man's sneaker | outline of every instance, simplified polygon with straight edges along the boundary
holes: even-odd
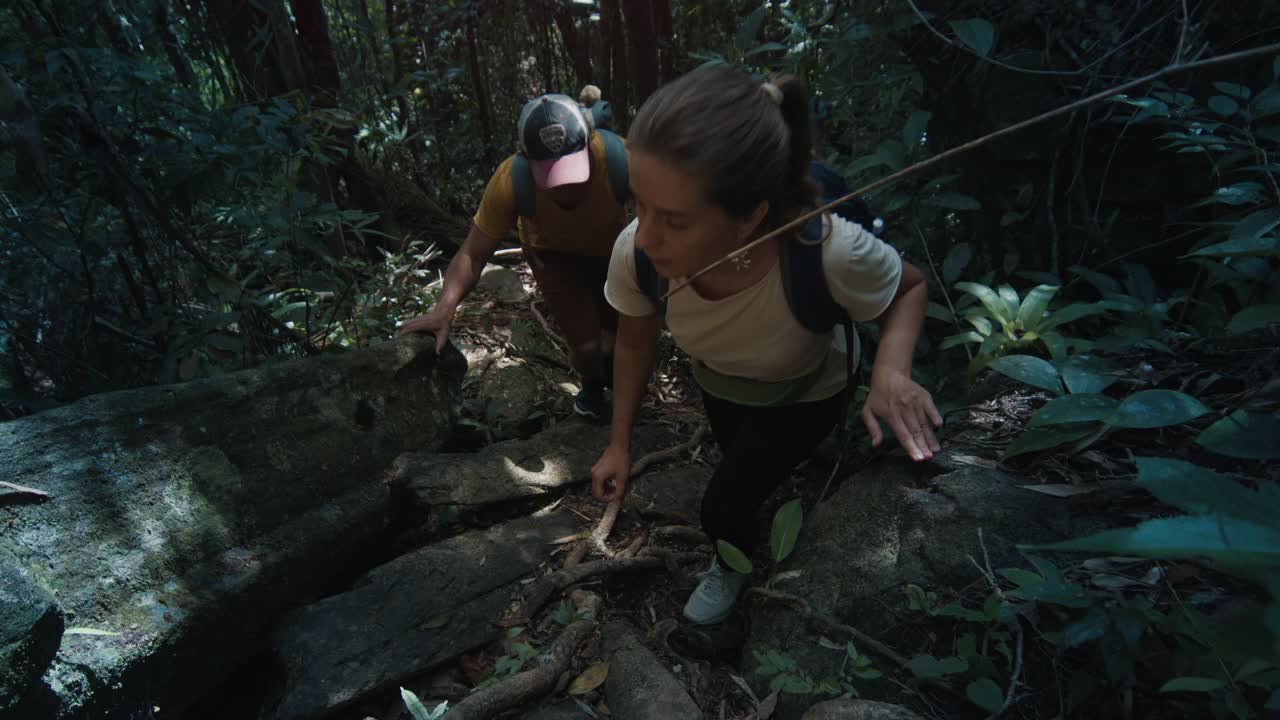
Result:
[[[712,567],[700,575],[702,579],[689,598],[683,610],[684,616],[694,624],[707,625],[719,623],[727,617],[748,576],[723,567],[718,561],[713,560]]]
[[[608,414],[608,406],[603,387],[596,385],[584,385],[575,398],[573,408],[575,413],[597,420],[605,418]]]

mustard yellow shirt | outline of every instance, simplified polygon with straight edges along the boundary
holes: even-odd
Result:
[[[479,231],[492,238],[504,238],[516,225],[521,244],[530,247],[587,256],[607,257],[611,254],[614,242],[628,221],[625,207],[618,203],[608,177],[604,140],[594,132],[589,144],[591,171],[586,194],[577,207],[567,210],[555,204],[550,191],[535,186],[535,218],[517,216],[511,176],[512,156],[502,162],[491,178],[473,220]]]

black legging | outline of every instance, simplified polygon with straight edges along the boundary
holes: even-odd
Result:
[[[712,432],[723,454],[703,497],[701,508],[701,522],[703,529],[713,541],[726,540],[749,555],[758,543],[757,513],[768,497],[840,422],[844,420],[847,407],[847,390],[820,401],[799,403],[778,407],[754,407],[741,405],[703,393],[703,400]]]

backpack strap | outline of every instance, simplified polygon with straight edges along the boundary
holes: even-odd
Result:
[[[602,138],[604,144],[607,170],[611,187],[619,205],[625,205],[630,198],[628,158],[623,140],[613,132],[603,129],[595,130]]]
[[[658,309],[660,314],[665,314],[666,302],[663,298],[670,283],[658,273],[655,267],[646,254],[638,248],[634,248],[634,255],[636,278],[638,287]]]
[[[534,217],[535,211],[535,191],[531,168],[527,158],[517,152],[513,157],[510,169],[514,203],[517,215],[528,218]]]
[[[785,295],[793,314],[801,325],[815,334],[823,334],[829,331],[847,315],[843,307],[838,304],[831,295],[822,261],[823,244],[820,242],[823,230],[823,221],[821,215],[805,225],[798,235],[789,238],[780,243],[779,261]]]

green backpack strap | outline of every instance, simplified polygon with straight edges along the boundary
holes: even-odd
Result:
[[[630,198],[628,160],[624,142],[619,136],[609,130],[597,129],[596,132],[600,134],[604,142],[607,168],[611,187],[619,205],[625,205]]]
[[[515,209],[519,216],[530,218],[534,217],[535,211],[535,192],[531,169],[528,160],[522,155],[518,153],[513,156],[510,170]]]

